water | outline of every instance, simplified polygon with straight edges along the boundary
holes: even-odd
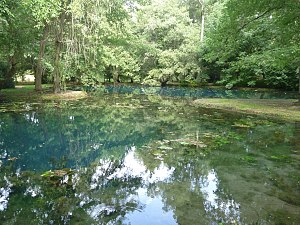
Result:
[[[99,91],[107,93],[130,94],[137,94],[146,95],[150,94],[152,95],[167,96],[171,96],[197,98],[227,98],[234,99],[238,98],[247,99],[298,99],[298,92],[287,92],[271,90],[264,90],[260,89],[256,90],[252,89],[253,90],[230,90],[222,88],[214,88],[206,87],[202,88],[184,87],[155,87],[141,86],[133,85],[135,86],[121,85],[114,86],[112,85],[105,85],[107,86],[102,86],[95,89],[95,88],[92,89],[88,87],[84,88],[85,90],[90,91]]]
[[[300,127],[299,123],[285,123],[264,118],[223,112],[194,106],[190,100],[152,95],[126,95],[109,94],[99,97],[92,97],[78,101],[57,101],[40,104],[14,103],[2,104],[0,118],[0,216],[1,224],[130,224],[134,225],[213,224],[299,224],[300,218]]]

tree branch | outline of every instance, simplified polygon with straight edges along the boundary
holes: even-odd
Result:
[[[267,14],[276,9],[278,8],[271,8],[267,10],[261,14],[256,16],[256,17],[247,22],[241,26],[238,30],[239,31],[243,30],[243,29],[253,22],[263,17]]]

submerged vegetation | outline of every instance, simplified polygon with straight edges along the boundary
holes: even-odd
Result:
[[[275,221],[286,221],[290,224],[298,224],[300,199],[299,192],[299,123],[286,123],[254,115],[244,115],[212,109],[200,108],[191,105],[189,99],[155,95],[104,94],[100,97],[91,96],[83,100],[50,100],[31,103],[22,101],[2,104],[0,123],[0,176],[1,193],[0,217],[4,224],[129,224],[141,224],[145,219],[152,224],[194,224],[200,221],[204,224],[220,223],[227,224],[271,224]]]
[[[169,88],[165,90],[153,88],[145,88],[142,90],[138,87],[116,86],[118,87],[102,86],[103,87],[88,92],[79,90],[75,91],[69,90],[59,94],[53,94],[50,85],[43,85],[43,92],[34,92],[34,85],[26,85],[22,86],[17,86],[16,89],[9,89],[3,90],[0,94],[2,101],[11,102],[25,102],[29,103],[38,102],[45,102],[53,100],[77,100],[86,98],[89,96],[102,96],[106,93],[121,93],[126,94],[129,96],[135,96],[140,94],[151,95],[162,95],[183,97],[202,98],[195,100],[190,99],[192,105],[199,107],[213,108],[249,114],[254,114],[268,116],[272,118],[282,119],[286,121],[300,121],[300,106],[296,99],[289,99],[294,96],[292,92],[291,95],[286,95],[287,99],[282,99],[282,92],[273,92],[268,90],[254,93],[250,90],[246,91],[234,91],[236,92],[225,91],[218,89],[215,90],[211,89],[204,90],[197,89]],[[118,107],[122,107],[121,103]]]
[[[3,225],[20,224],[127,224],[138,225],[146,223],[155,225],[232,224],[298,224],[300,220],[300,107],[300,0],[89,0],[0,0],[0,220]]]

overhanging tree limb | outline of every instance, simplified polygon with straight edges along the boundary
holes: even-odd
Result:
[[[249,21],[243,24],[238,30],[239,31],[243,30],[245,28],[253,22],[263,17],[269,13],[277,9],[280,9],[276,7],[273,8],[271,8],[260,14],[255,17]]]

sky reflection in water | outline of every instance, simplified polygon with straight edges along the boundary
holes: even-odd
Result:
[[[299,124],[282,123],[252,116],[236,115],[219,111],[193,107],[183,99],[173,99],[156,96],[103,95],[103,97],[89,99],[84,102],[56,102],[43,105],[20,104],[15,112],[8,111],[0,113],[0,220],[7,224],[165,224],[251,224],[255,223],[270,224],[277,222],[296,224],[300,219],[299,169],[300,133]],[[62,177],[40,177],[50,169]]]
[[[147,193],[147,188],[142,188],[142,187],[137,190],[136,195],[132,195],[127,198],[134,199],[144,206],[142,210],[137,210],[128,214],[125,221],[138,225],[143,221],[143,224],[155,224],[159,225],[168,224],[177,224],[174,218],[175,216],[171,210],[164,210],[164,205],[162,200],[162,196],[149,196]],[[118,168],[115,172],[107,177],[108,180],[119,178],[131,177],[142,178],[143,184],[147,185],[158,182],[168,182],[172,175],[175,169],[174,167],[169,168],[165,166],[163,160],[159,165],[152,173],[146,168],[142,161],[137,158],[135,154],[136,148],[134,145],[126,154],[122,168]],[[211,170],[207,176],[203,176],[199,179],[204,183],[200,183],[200,189],[203,195],[205,210],[209,213],[217,210],[225,216],[227,223],[239,223],[240,221],[239,204],[233,200],[221,199],[215,194],[218,188],[218,179],[215,171]],[[111,163],[110,161],[106,161],[100,160],[100,166],[97,166],[94,174],[92,175],[90,188],[95,189],[99,180],[104,175],[106,170],[110,167]],[[100,214],[104,211],[107,213],[115,211],[113,207],[103,205],[100,204],[89,209],[88,213],[92,218],[97,219]],[[217,217],[219,215],[213,215]]]

